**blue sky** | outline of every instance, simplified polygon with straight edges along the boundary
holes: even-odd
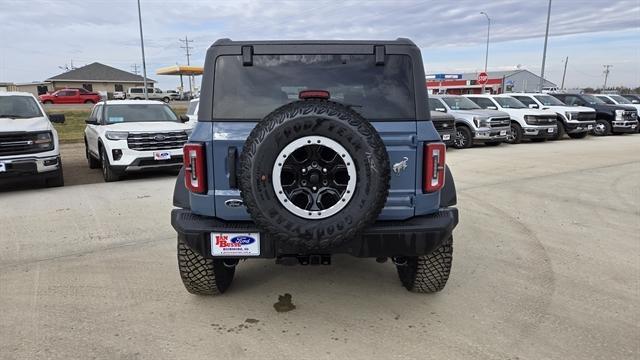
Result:
[[[202,64],[206,48],[218,38],[227,37],[239,40],[262,39],[392,39],[398,37],[410,37],[422,50],[427,73],[474,71],[483,69],[487,19],[479,11],[485,11],[493,18],[488,70],[509,70],[520,66],[536,73],[540,71],[546,16],[547,0],[430,1],[388,0],[350,1],[311,0],[307,1],[182,1],[142,0],[148,75],[159,81],[162,88],[175,88],[178,78],[157,76],[154,71],[159,67],[186,62],[178,39],[187,35],[194,40],[193,64]],[[92,0],[42,1],[0,0],[0,81],[24,82],[42,80],[61,72],[60,67],[73,61],[76,66],[97,61],[127,70],[134,64],[141,64],[140,56],[136,0]],[[549,80],[560,83],[564,56],[570,56],[566,82],[569,87],[599,86],[603,83],[602,64],[612,64],[609,85],[640,86],[640,0],[553,0],[546,74]]]

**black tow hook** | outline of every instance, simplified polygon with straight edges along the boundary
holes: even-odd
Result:
[[[223,261],[223,265],[228,268],[232,268],[236,267],[239,262],[239,259],[224,259]]]
[[[406,266],[407,264],[407,259],[404,257],[393,257],[392,259],[393,263],[397,266]]]

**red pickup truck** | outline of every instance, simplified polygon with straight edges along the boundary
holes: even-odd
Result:
[[[40,101],[44,104],[76,104],[89,103],[94,104],[100,101],[101,97],[98,93],[90,92],[84,89],[62,89],[50,94],[44,94],[39,96]]]

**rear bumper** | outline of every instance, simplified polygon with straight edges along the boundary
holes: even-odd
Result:
[[[320,252],[314,251],[307,254],[294,253],[278,244],[277,240],[270,238],[267,234],[261,233],[260,254],[257,258],[274,258],[285,255],[338,254],[348,254],[359,257],[417,256],[429,254],[451,236],[453,230],[458,223],[458,211],[455,207],[441,208],[437,213],[425,216],[420,216],[404,221],[378,221],[351,241],[337,248],[326,249]],[[171,223],[178,234],[182,236],[190,247],[204,257],[211,258],[211,232],[228,233],[260,233],[258,227],[252,222],[229,222],[218,219],[196,215],[185,209],[173,209],[171,216]]]

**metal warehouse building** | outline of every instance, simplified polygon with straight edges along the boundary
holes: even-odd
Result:
[[[520,70],[488,72],[488,80],[485,86],[485,92],[495,93],[512,92],[535,92],[539,90],[540,76],[537,75],[527,70],[519,69]],[[478,94],[482,92],[482,85],[477,83],[478,72],[473,73],[463,73],[456,79],[447,79],[427,80],[426,84],[429,93],[436,94],[440,93],[459,94]],[[542,87],[557,87],[557,85],[545,79]]]

